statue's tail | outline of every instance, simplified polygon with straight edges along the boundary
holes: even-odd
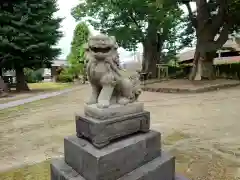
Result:
[[[128,78],[132,81],[133,87],[133,94],[134,98],[133,98],[134,100],[132,101],[136,101],[142,92],[141,88],[141,84],[140,77],[138,73],[132,75]]]

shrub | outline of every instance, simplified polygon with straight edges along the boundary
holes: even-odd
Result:
[[[74,79],[73,75],[70,74],[67,69],[63,69],[65,70],[62,70],[60,74],[57,76],[56,81],[59,82],[67,83],[68,82],[73,82],[74,80]]]
[[[35,71],[31,69],[26,68],[25,70],[24,68],[24,71],[27,83],[35,83],[39,82],[43,80],[43,76],[42,69],[35,70]]]
[[[62,66],[58,66],[60,67],[57,67],[56,71],[57,75],[60,75],[61,73],[64,69],[64,67]]]
[[[179,72],[180,71],[182,71],[182,68],[181,67],[173,66],[168,66],[168,71],[169,75],[173,75]]]
[[[187,68],[183,66],[168,66],[168,73],[170,78],[178,79],[182,79],[187,77],[188,75],[188,68]]]

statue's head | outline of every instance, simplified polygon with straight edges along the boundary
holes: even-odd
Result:
[[[112,52],[117,50],[118,46],[116,42],[116,41],[115,37],[111,36],[111,37],[108,36],[103,34],[99,34],[99,35],[89,37],[88,44],[88,51],[98,60],[103,60],[110,55],[111,55]]]

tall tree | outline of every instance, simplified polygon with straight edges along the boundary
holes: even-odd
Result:
[[[185,4],[188,10],[189,19],[191,23],[190,29],[194,28],[196,33],[197,42],[196,45],[196,49],[194,59],[194,65],[191,72],[190,77],[191,80],[199,80],[203,77],[210,79],[214,78],[213,60],[217,50],[221,48],[225,44],[229,37],[229,34],[240,31],[240,21],[239,14],[240,4],[240,0],[180,0],[181,3]],[[190,2],[195,2],[196,6],[196,11],[193,11],[190,5]]]
[[[80,73],[83,73],[84,67],[84,45],[88,40],[90,33],[88,26],[84,23],[79,23],[76,27],[74,31],[74,34],[73,39],[71,45],[71,51],[67,58],[68,61],[70,66],[69,69],[74,76],[77,77],[78,77]]]
[[[104,33],[115,36],[118,41],[119,45],[129,50],[135,50],[138,43],[143,43],[143,71],[151,71],[153,76],[156,76],[156,64],[160,62],[161,53],[166,41],[172,38],[177,38],[174,30],[181,21],[182,12],[173,1],[165,1],[158,4],[155,0],[142,1],[139,4],[139,0],[127,0],[129,1],[121,0],[88,0],[84,1],[81,1],[78,6],[74,7],[72,13],[73,17],[77,20],[86,20],[98,30]],[[85,18],[90,17],[92,18]]]
[[[17,89],[18,91],[25,90],[29,90],[29,89],[26,83],[23,68],[37,68],[46,67],[50,66],[54,58],[60,54],[60,49],[53,47],[58,41],[62,34],[59,30],[60,24],[62,19],[53,17],[54,13],[58,11],[56,0],[20,0],[18,1],[10,1],[0,4],[0,21],[1,25],[0,30],[0,68],[4,67],[3,68],[7,70],[13,69],[16,71]]]

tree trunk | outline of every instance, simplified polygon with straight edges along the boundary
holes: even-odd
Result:
[[[212,80],[214,77],[214,70],[213,61],[215,57],[217,49],[215,48],[212,49],[212,45],[214,42],[214,37],[216,36],[211,31],[209,26],[209,29],[207,25],[201,29],[203,30],[201,32],[198,28],[197,31],[197,41],[194,58],[192,70],[189,77],[190,80],[198,80],[207,79]]]
[[[227,40],[230,26],[229,23],[223,23],[224,16],[225,12],[225,1],[222,2],[215,17],[212,17],[209,8],[207,0],[196,0],[196,7],[197,15],[195,18],[188,0],[186,4],[189,14],[189,16],[193,26],[196,30],[197,42],[195,54],[193,63],[193,67],[189,77],[190,81],[191,80],[212,79],[215,77],[214,72],[213,60],[215,56],[217,50],[222,47],[222,46]],[[215,37],[218,33],[220,35],[216,40]]]
[[[16,68],[16,91],[20,92],[21,91],[28,91],[30,90],[26,82],[25,76],[24,73],[23,68]]]
[[[8,92],[8,88],[1,76],[0,77],[0,95],[1,97],[1,93],[4,92]]]
[[[200,52],[198,52],[198,47],[196,46],[195,52],[194,56],[193,63],[191,71],[189,75],[189,79],[191,80],[195,80],[197,75],[197,79],[199,76],[199,72],[201,72],[201,70],[199,68],[200,63],[199,62],[200,56]]]
[[[207,58],[203,59],[202,64],[202,79],[212,80],[215,79],[215,69],[213,63],[215,55],[216,52],[212,52],[210,53],[206,53],[206,57]],[[214,55],[214,56],[212,55],[213,53]]]
[[[214,69],[213,62],[216,52],[200,52],[198,48],[200,46],[196,46],[196,49],[194,57],[192,70],[189,77],[190,80],[200,80],[205,79],[212,80],[215,78],[215,74]]]
[[[154,23],[156,22],[149,22],[148,28],[147,31],[147,35],[144,42],[143,43],[143,53],[142,70],[145,72],[151,72],[151,76],[152,78],[156,78],[157,76],[157,69],[156,64],[160,62],[160,58],[162,45],[162,39],[160,39],[160,42],[158,42],[157,37],[157,25]]]
[[[156,78],[157,76],[157,69],[156,64],[158,64],[160,60],[160,53],[157,51],[156,46],[157,45],[153,45],[150,43],[146,45],[144,45],[143,49],[144,47],[143,60],[143,71],[146,72],[151,72],[151,77]]]

